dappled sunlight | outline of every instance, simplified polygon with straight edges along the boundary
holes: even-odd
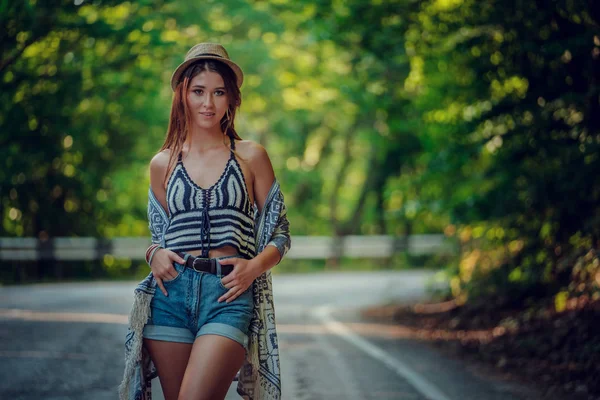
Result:
[[[150,160],[162,149],[172,104],[171,75],[189,48],[200,41],[221,43],[244,72],[242,99],[234,128],[241,138],[263,145],[285,199],[292,241],[290,252],[272,269],[275,281],[287,273],[366,271],[371,275],[354,286],[344,284],[341,273],[332,284],[320,276],[305,286],[286,281],[273,288],[296,307],[278,314],[281,335],[326,336],[335,334],[335,327],[317,319],[285,320],[324,303],[339,308],[366,300],[351,289],[372,286],[376,271],[417,267],[445,271],[431,288],[435,298],[454,301],[413,307],[411,316],[427,324],[420,329],[399,314],[343,326],[366,339],[440,341],[466,347],[492,340],[491,348],[504,341],[511,350],[514,332],[535,328],[521,345],[538,358],[564,349],[564,359],[548,358],[548,363],[581,360],[599,366],[592,326],[580,325],[596,315],[600,292],[600,137],[599,122],[600,20],[592,1],[576,0],[564,2],[484,2],[457,0],[322,2],[296,0],[216,2],[112,2],[73,0],[58,7],[50,2],[24,0],[1,8],[4,47],[0,59],[1,136],[0,201],[0,284],[142,278],[150,272],[142,257],[150,241],[147,214]],[[24,303],[4,303],[0,321],[41,321],[63,323],[117,324],[107,329],[120,329],[128,322],[124,309],[105,309],[96,301],[93,310],[122,313],[87,313],[87,305],[28,300]],[[414,281],[385,282],[385,302],[401,301],[416,292]],[[600,384],[563,372],[549,375],[544,384],[574,379],[573,391],[585,382],[590,395],[600,393]],[[549,310],[559,314],[561,327],[542,319]],[[13,357],[52,358],[53,354],[23,352]],[[90,239],[89,245],[76,241],[63,247],[62,238]],[[247,163],[251,179],[258,177],[254,162]],[[431,322],[445,312],[444,326]],[[508,309],[512,314],[503,322],[497,317]],[[473,313],[459,320],[462,306]],[[52,310],[54,304],[78,312]],[[337,287],[345,290],[341,296],[330,295]],[[262,184],[246,188],[261,191]]]
[[[459,331],[441,330],[424,330],[398,324],[394,325],[375,323],[345,323],[344,325],[356,333],[366,338],[389,339],[413,339],[429,341],[440,340],[471,340],[488,341],[498,335],[499,331],[487,330]],[[8,319],[28,321],[65,322],[123,324],[127,324],[129,316],[118,314],[61,312],[48,312],[18,309],[1,309],[0,314],[0,319]],[[277,331],[281,334],[306,335],[331,335],[336,334],[321,324],[287,324],[277,324]]]
[[[17,309],[0,309],[0,319],[14,319],[28,321],[64,322],[102,323],[123,324],[128,324],[128,315],[100,313],[86,313],[64,312],[48,312],[31,310]]]
[[[366,338],[397,339],[411,339],[425,341],[437,341],[442,340],[446,341],[455,340],[475,340],[483,342],[487,342],[491,340],[496,336],[503,334],[503,331],[491,329],[481,330],[461,330],[455,331],[443,329],[434,329],[432,330],[416,328],[399,324],[390,325],[374,323],[347,323],[346,326],[356,333]]]
[[[437,341],[442,340],[446,341],[457,340],[476,340],[482,342],[488,342],[499,335],[504,334],[503,330],[494,329],[476,330],[461,330],[455,331],[443,329],[436,329],[432,330],[420,329],[400,324],[364,323],[344,323],[344,325],[355,333],[367,339],[380,339],[395,340],[400,339],[426,341]],[[279,334],[304,335],[337,335],[325,326],[320,324],[278,324],[277,329]]]

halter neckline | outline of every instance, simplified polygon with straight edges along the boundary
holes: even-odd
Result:
[[[234,137],[230,137],[230,156],[226,163],[224,168],[222,172],[216,182],[208,187],[209,188],[204,188],[198,184],[192,179],[183,163],[182,158],[182,152],[179,153],[178,158],[178,164],[180,164],[183,172],[186,177],[193,186],[202,191],[209,191],[215,188],[222,180],[226,174],[229,167],[231,161],[235,159],[235,153],[234,155],[235,145]]]

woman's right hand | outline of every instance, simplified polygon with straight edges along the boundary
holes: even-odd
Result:
[[[172,263],[176,262],[180,264],[184,264],[184,260],[179,255],[172,251],[164,248],[160,248],[154,253],[150,267],[158,286],[165,296],[169,296],[163,284],[163,280],[169,280],[177,278],[178,272]]]

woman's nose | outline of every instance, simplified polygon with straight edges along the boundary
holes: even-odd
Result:
[[[208,108],[213,106],[214,104],[214,99],[212,95],[213,94],[208,93],[204,96],[203,101],[203,105]]]

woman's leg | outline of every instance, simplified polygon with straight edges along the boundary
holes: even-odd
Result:
[[[224,336],[206,334],[200,336],[195,340],[181,386],[179,400],[211,400],[224,399],[236,374],[242,366],[245,356],[245,348],[237,342]]]
[[[165,400],[178,400],[181,385],[193,345],[190,343],[182,343],[144,339],[144,345],[148,351],[153,362],[157,370]]]

